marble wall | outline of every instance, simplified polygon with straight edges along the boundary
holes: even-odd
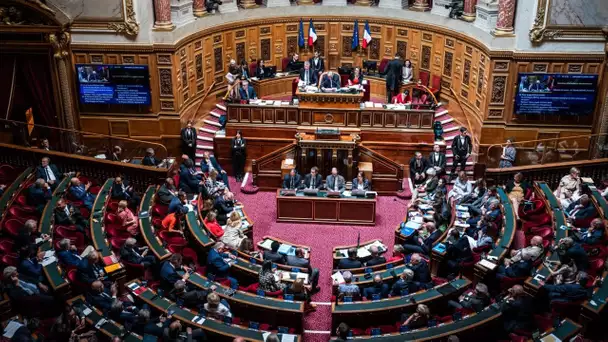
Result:
[[[600,27],[608,25],[608,2],[605,0],[586,0],[583,2],[580,0],[551,0],[549,7],[549,11],[548,24],[555,25],[580,26],[598,26]]]

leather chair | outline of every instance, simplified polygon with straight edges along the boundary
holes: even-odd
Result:
[[[387,58],[383,58],[380,63],[378,67],[378,72],[382,74],[383,73],[384,73],[389,61]]]

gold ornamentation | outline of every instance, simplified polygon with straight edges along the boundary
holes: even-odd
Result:
[[[109,29],[119,33],[123,33],[129,36],[136,36],[139,32],[140,27],[136,20],[134,7],[133,0],[124,0],[126,15],[125,21],[120,23],[109,23],[108,26]]]
[[[54,54],[55,59],[61,59],[65,58],[69,56],[69,47],[71,39],[70,33],[63,31],[56,34],[49,34],[48,38],[53,48]]]

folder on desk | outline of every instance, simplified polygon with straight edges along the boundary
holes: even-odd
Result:
[[[418,230],[422,225],[422,224],[423,223],[411,220],[405,223],[405,228],[409,228],[414,230]]]
[[[285,244],[281,244],[281,245],[279,248],[278,253],[285,255],[291,255],[291,256],[295,255],[295,247]]]
[[[371,256],[371,254],[367,248],[368,247],[362,247],[357,250],[357,257],[360,258],[365,258]]]
[[[340,284],[346,283],[345,282],[344,277],[340,271],[338,271],[331,276],[333,283]]]
[[[109,274],[121,268],[121,265],[118,263],[117,263],[104,267],[104,272],[105,270],[106,274]]]
[[[411,228],[407,227],[405,227],[401,229],[400,233],[405,236],[409,236],[413,234],[415,230]]]
[[[264,241],[259,244],[260,248],[268,250],[270,250],[273,242],[273,240],[269,239],[265,239]]]
[[[444,253],[446,250],[446,246],[442,243],[440,243],[433,247],[433,250],[439,253]]]

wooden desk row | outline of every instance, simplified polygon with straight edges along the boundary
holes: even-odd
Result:
[[[0,222],[4,219],[5,211],[10,205],[17,197],[16,195],[24,182],[28,179],[35,177],[32,173],[34,168],[29,167],[19,174],[19,175],[5,190],[0,199]]]
[[[598,211],[604,220],[608,220],[608,201],[605,199],[594,185],[586,183],[588,185],[591,192],[591,198],[592,200],[599,209]]]
[[[140,222],[139,226],[143,237],[150,249],[159,260],[162,261],[168,258],[172,253],[168,250],[165,247],[158,237],[155,234],[151,222],[151,210],[154,198],[157,190],[157,186],[152,185],[147,188],[141,201],[139,210],[140,216],[139,218]],[[147,211],[147,215],[142,218],[141,214]]]
[[[111,256],[113,253],[105,237],[104,225],[105,217],[105,209],[113,185],[114,179],[112,178],[107,180],[100,189],[99,193],[97,195],[92,208],[90,219],[91,236],[93,244],[96,250],[98,250],[103,257]]]

